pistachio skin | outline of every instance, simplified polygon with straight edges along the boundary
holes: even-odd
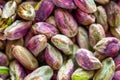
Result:
[[[58,34],[54,36],[51,38],[51,41],[54,45],[55,46],[60,50],[66,55],[72,55],[73,53],[73,43],[67,36],[60,34]]]
[[[109,3],[110,0],[105,0],[103,1],[99,0],[95,0],[95,2],[100,3],[98,4],[104,5],[108,3]]]
[[[120,77],[120,69],[119,71],[115,71],[115,72],[114,76],[112,80],[119,80],[120,79],[119,75]]]
[[[114,76],[115,66],[113,59],[110,57],[107,58],[102,61],[102,66],[103,64],[102,68],[101,68],[96,72],[94,77],[93,80],[112,80],[113,76]]]
[[[26,20],[34,20],[35,16],[35,12],[34,8],[31,4],[23,3],[21,4],[20,4],[17,10],[18,15],[22,18]]]
[[[103,55],[107,56],[112,57],[116,56],[120,48],[119,49],[120,43],[119,39],[118,39],[114,37],[107,37],[102,39],[93,47],[94,49],[95,50],[99,52]]]
[[[33,70],[37,68],[38,66],[38,62],[36,58],[32,55],[32,53],[22,46],[18,45],[14,45],[16,46],[13,46],[13,54],[15,58],[16,59],[26,68],[29,70]]]
[[[101,62],[94,56],[92,52],[86,49],[82,48],[80,49],[78,49],[75,55],[76,60],[79,66],[86,70],[96,70],[101,68],[102,66]]]
[[[36,22],[40,22],[45,21],[48,17],[48,15],[49,17],[52,12],[55,6],[51,0],[41,0],[37,5],[35,8],[36,13],[35,20]]]
[[[55,12],[54,16],[55,14],[55,20],[59,30],[60,30],[61,33],[69,37],[74,37],[77,33],[78,25],[76,21],[70,13],[66,10],[60,9],[56,9]]]
[[[75,3],[78,8],[87,13],[93,13],[97,10],[96,5],[94,1],[95,0],[74,0]]]
[[[118,54],[119,55],[114,58],[115,66],[116,70],[120,70],[120,55]]]
[[[52,0],[54,4],[58,7],[64,8],[67,9],[76,9],[76,7],[73,0]]]
[[[46,65],[42,66],[36,69],[25,77],[24,80],[50,80],[53,74],[53,72],[52,68]]]
[[[0,66],[0,79],[5,80],[8,78],[9,74],[9,68],[5,66]]]
[[[9,65],[9,61],[7,57],[4,53],[0,52],[0,66],[8,66]]]
[[[46,48],[47,44],[47,37],[44,35],[43,35],[39,34],[41,35],[36,35],[31,38],[28,42],[27,44],[27,48],[33,53],[33,55],[37,57],[39,54],[41,52]]]

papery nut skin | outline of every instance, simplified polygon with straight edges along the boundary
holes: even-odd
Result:
[[[56,47],[60,50],[66,55],[72,55],[73,53],[73,43],[67,36],[60,34],[58,34],[54,36],[51,38],[51,41],[54,45]]]
[[[101,40],[101,39],[105,37],[105,32],[102,26],[103,25],[97,24],[91,24],[89,27],[89,36],[90,44],[93,48],[94,44],[95,46],[97,42]]]
[[[40,22],[45,21],[52,12],[54,8],[54,6],[55,6],[51,0],[41,0],[35,8],[36,12],[35,20],[36,22]]]
[[[47,36],[47,38],[50,38],[55,35],[58,34],[58,30],[52,25],[48,23],[44,22],[37,22],[39,23],[35,23],[32,27],[34,34],[43,34]]]
[[[15,60],[11,62],[10,61],[10,66],[9,71],[10,69],[9,73],[10,71],[10,76],[11,80],[23,80],[26,75],[24,69],[23,71],[23,67]]]
[[[101,62],[94,56],[92,52],[86,49],[80,48],[82,49],[78,49],[75,55],[76,60],[79,66],[86,70],[96,70],[101,68],[102,66]]]
[[[9,61],[7,57],[4,53],[0,52],[0,66],[8,66],[9,65]]]
[[[120,70],[120,55],[119,55],[114,58],[115,66],[116,70]]]
[[[13,52],[12,52],[14,56],[23,66],[29,70],[33,70],[37,68],[38,66],[38,62],[36,58],[32,55],[33,54],[29,52],[31,51],[29,51],[25,48],[24,47],[19,45],[15,45],[14,47],[13,45]]]
[[[71,77],[72,79],[73,80],[89,80],[93,77],[94,73],[94,71],[88,71],[81,68],[76,69],[73,73]]]
[[[102,68],[99,69],[95,74],[93,80],[112,80],[113,76],[114,76],[115,66],[113,59],[110,57],[107,58],[102,61],[102,66],[103,64]]]
[[[120,26],[119,26],[115,28],[110,28],[110,31],[113,36],[119,39],[120,39]]]
[[[115,2],[111,1],[105,8],[106,8],[106,12],[108,17],[108,22],[111,28],[112,27],[118,27],[120,24],[120,8]]]
[[[120,69],[119,71],[115,71],[115,72],[114,76],[112,80],[120,80]]]
[[[54,4],[58,7],[64,8],[67,9],[76,9],[76,5],[74,4],[74,0],[52,0]]]
[[[8,40],[14,40],[19,39],[26,35],[27,31],[29,30],[31,26],[31,22],[26,22],[18,20],[15,21],[15,22],[4,30],[4,34],[5,36]]]
[[[17,3],[14,1],[8,1],[5,5],[3,9],[2,19],[3,18],[8,18],[15,14],[15,12],[17,8]]]
[[[20,4],[17,10],[18,15],[22,18],[26,20],[34,20],[35,16],[35,12],[34,8],[31,4],[25,3],[21,3],[23,4]]]
[[[82,27],[81,26],[78,28],[77,41],[78,43],[80,48],[82,48],[89,49],[90,47],[88,35],[87,31]]]
[[[78,26],[77,23],[71,14],[66,10],[60,9],[56,9],[55,12],[54,16],[55,14],[55,20],[59,30],[60,30],[61,33],[69,37],[74,37],[77,33]]]
[[[81,11],[83,10],[77,9],[74,11],[75,20],[76,19],[78,23],[86,26],[87,25],[89,25],[95,22],[95,16],[93,14],[89,14],[85,12]]]
[[[100,3],[98,4],[104,5],[108,3],[109,3],[110,0],[102,0],[104,1],[99,0],[95,0],[95,2]]]
[[[50,80],[53,74],[53,72],[52,68],[48,67],[50,66],[45,65],[43,66],[42,66],[36,69],[25,77],[24,80]]]
[[[6,80],[8,78],[9,74],[9,68],[5,66],[0,66],[0,77],[2,80]]]
[[[41,35],[36,35],[31,38],[28,42],[27,44],[27,48],[33,53],[33,55],[37,57],[39,54],[41,52],[46,48],[47,44],[47,37],[45,35],[39,34]]]
[[[70,80],[71,79],[71,75],[72,75],[74,69],[74,65],[71,59],[70,59],[66,61],[66,64],[65,62],[59,70],[57,76],[57,80]]]
[[[97,10],[94,14],[96,18],[96,22],[100,24],[101,24],[105,31],[106,33],[108,30],[108,21],[107,23],[108,19],[105,9],[103,8],[105,7],[99,6],[98,5]]]
[[[97,10],[96,5],[94,1],[95,0],[74,0],[75,3],[78,8],[87,13],[93,13]]]
[[[52,46],[53,45],[48,44],[45,50],[45,59],[48,65],[51,66],[52,69],[55,70],[59,70],[63,63],[63,58],[61,54],[57,49]]]
[[[94,52],[94,56],[100,60],[101,61],[105,59],[106,57],[106,56],[101,54],[100,52],[96,51]]]
[[[120,46],[120,42],[117,38],[113,37],[105,37],[107,38],[103,38],[93,47],[94,49],[95,50],[99,52],[103,55],[112,57],[116,56],[120,48],[119,48]]]
[[[14,40],[10,41],[12,40],[7,40],[6,45],[6,47],[5,52],[9,60],[13,60],[14,58],[13,54],[12,53],[12,49],[13,49],[12,45],[19,45],[23,46],[24,45],[24,41],[22,37],[21,39]]]

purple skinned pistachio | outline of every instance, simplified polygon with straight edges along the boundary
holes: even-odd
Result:
[[[52,12],[54,8],[54,6],[55,6],[51,0],[41,0],[36,6],[35,8],[36,12],[35,21],[39,22],[44,21],[45,21]]]
[[[51,66],[52,69],[55,70],[59,70],[63,63],[63,59],[62,55],[57,49],[52,46],[53,45],[48,44],[45,50],[45,59],[48,65]]]
[[[120,7],[117,5],[118,4],[112,1],[104,8],[106,8],[106,12],[108,17],[108,22],[111,28],[112,27],[116,27],[120,26]]]
[[[89,49],[90,47],[89,40],[87,32],[84,28],[80,26],[78,29],[77,40],[78,43],[81,49],[82,48]]]
[[[54,4],[58,7],[59,7],[67,9],[76,9],[76,7],[74,3],[74,0],[52,0]]]
[[[112,80],[120,80],[120,69],[119,71],[115,71],[114,75]]]
[[[119,54],[116,58],[115,56],[114,63],[115,61],[115,66],[116,70],[120,70],[120,56]]]
[[[0,52],[0,66],[8,66],[9,65],[9,61],[7,57],[4,53]]]
[[[95,16],[93,14],[89,14],[85,12],[81,11],[83,10],[77,9],[76,9],[74,13],[75,14],[75,18],[79,24],[85,25],[89,25],[95,22]]]
[[[23,71],[23,67],[15,60],[11,62],[10,63],[9,69],[10,71],[10,76],[11,80],[23,80],[26,75],[24,69]]]
[[[38,67],[38,63],[37,59],[33,56],[31,52],[24,47],[19,45],[15,45],[14,47],[13,45],[13,49],[12,52],[15,58],[16,59],[26,68],[29,70],[33,70],[37,68]]]
[[[94,1],[95,0],[74,0],[75,3],[78,8],[87,13],[93,13],[97,10],[96,5]]]
[[[15,40],[7,40],[6,45],[5,52],[9,60],[15,59],[14,58],[14,57],[12,53],[12,48],[13,50],[12,45],[19,45],[23,46],[24,42],[23,38]]]
[[[70,59],[66,61],[59,70],[57,76],[57,80],[71,80],[71,76],[73,72],[74,68],[74,64],[72,60],[73,59]]]
[[[93,46],[94,50],[95,50],[99,52],[103,55],[112,57],[116,56],[120,48],[120,42],[117,38],[113,37],[105,37],[107,38],[103,38],[99,41],[98,42],[94,47]]]
[[[99,6],[98,5],[97,10],[94,14],[96,18],[96,22],[102,25],[102,26],[107,33],[108,30],[108,24],[107,20],[108,22],[107,18],[108,18],[104,8],[105,7]]]
[[[33,53],[33,55],[37,57],[39,54],[41,52],[46,48],[47,44],[47,37],[45,35],[39,34],[41,35],[36,35],[31,38],[28,42],[27,44],[27,48]]]
[[[34,33],[37,34],[44,34],[44,35],[48,37],[46,38],[49,38],[57,34],[58,34],[58,30],[52,25],[48,23],[44,22],[37,22],[39,23],[35,23],[32,27]]]
[[[27,31],[29,30],[31,26],[31,22],[27,22],[18,20],[16,21],[11,25],[4,30],[4,34],[6,38],[6,39],[11,40],[19,39],[26,35]]]
[[[60,34],[58,34],[54,36],[51,38],[51,41],[54,45],[56,47],[60,50],[66,55],[72,55],[73,53],[73,43],[67,36]]]
[[[60,9],[56,9],[55,12],[55,20],[59,30],[61,31],[61,33],[69,37],[74,37],[77,33],[78,26],[77,23],[70,13],[66,10]]]
[[[97,42],[101,40],[101,39],[105,37],[105,32],[102,26],[103,25],[97,24],[91,24],[89,27],[89,34],[90,44],[93,48],[94,44],[95,46]]]
[[[53,75],[53,71],[52,68],[46,65],[45,65],[43,66],[42,66],[36,69],[25,77],[24,80],[50,80],[51,79]]]
[[[93,70],[100,69],[102,66],[101,62],[94,56],[92,52],[86,49],[80,48],[82,49],[78,49],[75,55],[76,60],[79,66],[86,70]]]

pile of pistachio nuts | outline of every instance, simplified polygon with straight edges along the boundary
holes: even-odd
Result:
[[[120,80],[120,0],[0,0],[0,80]]]

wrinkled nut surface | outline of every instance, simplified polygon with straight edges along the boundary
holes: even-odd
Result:
[[[95,0],[74,0],[75,3],[78,8],[87,13],[93,13],[97,10],[96,5],[94,1]]]
[[[31,22],[26,22],[18,20],[15,21],[15,22],[4,30],[4,34],[6,38],[6,39],[11,40],[19,39],[23,37],[24,35],[25,37],[25,35],[31,26]]]
[[[73,53],[73,43],[67,36],[60,34],[58,34],[54,36],[51,38],[51,41],[54,45],[56,47],[63,52],[64,52],[65,55],[72,55]]]
[[[95,46],[97,42],[101,40],[101,39],[105,37],[105,32],[103,28],[100,24],[91,24],[89,27],[89,36],[90,44],[93,48],[94,44]]]
[[[70,37],[74,37],[77,33],[78,26],[77,23],[70,13],[66,10],[60,9],[56,9],[55,12],[55,20],[58,27],[58,28],[61,32],[62,33],[67,36]]]
[[[108,31],[108,25],[107,18],[110,18],[108,17],[107,16],[106,12],[104,8],[105,7],[99,6],[98,5],[97,10],[94,14],[96,18],[97,23],[101,24],[105,31]]]
[[[59,7],[67,9],[75,9],[76,7],[74,3],[74,0],[52,0],[54,4],[58,7]]]
[[[107,38],[102,38],[93,48],[97,51],[101,53],[102,55],[109,56],[113,57],[116,56],[120,48],[120,42],[117,38],[113,37],[105,37]]]
[[[63,63],[63,58],[60,52],[55,48],[49,44],[48,44],[46,49],[45,50],[45,59],[48,65],[51,66],[52,69],[55,70],[59,70]]]
[[[76,69],[73,73],[71,77],[72,79],[73,80],[89,80],[93,77],[94,73],[94,71],[88,71],[81,68]]]
[[[5,7],[3,9],[2,18],[8,18],[15,14],[15,12],[17,8],[17,3],[14,1],[8,1],[5,5]]]
[[[112,80],[119,80],[120,78],[120,70],[118,71],[116,71]]]
[[[47,44],[47,37],[44,35],[40,35],[42,34],[34,36],[27,42],[27,47],[33,54],[33,55],[37,57],[39,54],[41,52],[46,48]]]
[[[63,64],[61,68],[59,70],[57,76],[57,80],[70,80],[71,78],[72,72],[73,74],[74,66],[73,62],[70,58],[68,61],[67,59],[67,62]]]
[[[13,60],[10,64],[9,71],[10,69],[9,73],[10,71],[10,76],[11,80],[23,80],[26,75],[25,72],[22,67],[18,62],[14,60],[14,62]]]
[[[106,59],[102,61],[102,66],[103,64],[102,68],[101,68],[96,72],[94,77],[93,80],[112,80],[112,79],[114,75],[115,65],[113,60],[110,56],[109,58],[106,58]]]
[[[25,48],[19,45],[15,45],[14,47],[13,45],[13,52],[12,52],[14,56],[23,66],[29,70],[33,70],[37,68],[38,66],[38,62],[36,58],[31,54],[33,53],[31,53]]]
[[[86,26],[87,25],[89,25],[95,22],[95,16],[93,14],[89,14],[85,12],[81,11],[83,10],[77,9],[76,9],[74,13],[76,15],[74,15],[76,20],[77,20],[78,23]]]
[[[19,6],[17,10],[18,15],[22,18],[26,20],[34,20],[35,16],[35,12],[34,7],[30,4],[24,3],[20,5]]]
[[[57,27],[55,20],[55,17],[53,16],[49,16],[51,17],[47,18],[46,22],[53,25],[55,27]]]
[[[29,74],[23,79],[25,80],[50,80],[53,74],[53,71],[49,66],[45,65],[46,66],[42,66],[38,68]]]
[[[6,45],[6,47],[5,52],[9,60],[15,59],[14,58],[14,57],[12,53],[12,48],[13,50],[12,45],[19,45],[23,46],[24,45],[24,41],[22,37],[21,39],[14,40],[10,41],[12,40],[7,40]]]
[[[89,49],[90,47],[89,40],[87,32],[83,27],[80,27],[78,28],[77,41],[81,49],[82,48]]]
[[[79,66],[86,70],[93,70],[100,69],[102,66],[101,62],[94,56],[92,52],[86,49],[80,48],[82,49],[78,49],[75,55],[76,60]]]
[[[120,24],[120,8],[115,2],[111,1],[106,7],[106,11],[108,18],[108,22],[110,26],[111,27],[118,27]]]
[[[52,12],[53,10],[55,5],[53,4],[52,0],[41,0],[36,6],[35,8],[36,12],[35,21],[39,22],[44,21],[45,21]]]
[[[34,33],[37,34],[43,34],[47,36],[47,38],[50,38],[55,35],[58,34],[58,30],[52,25],[48,23],[44,22],[37,22],[39,23],[35,23],[32,27]]]

